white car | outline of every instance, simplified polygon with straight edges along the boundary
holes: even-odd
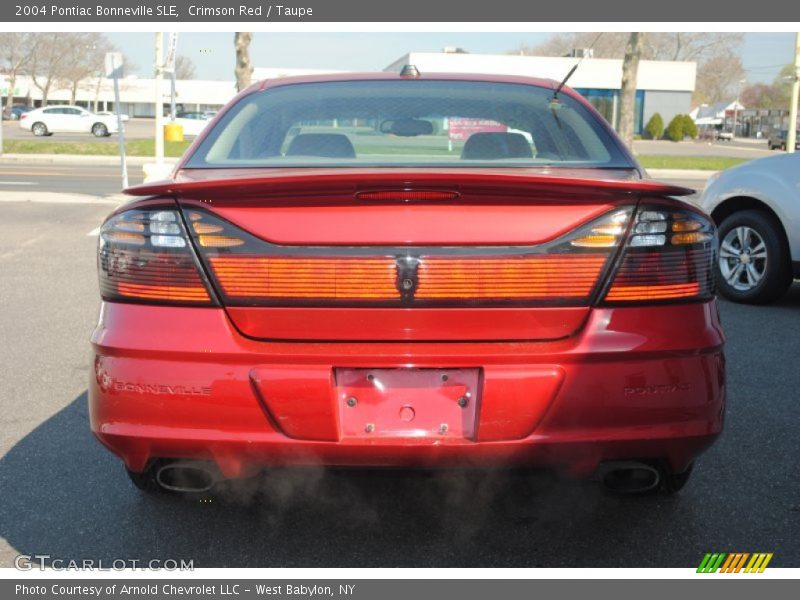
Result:
[[[112,116],[115,120],[117,116],[117,114],[111,111],[99,111],[95,113],[96,115],[107,116]],[[121,121],[125,122],[129,121],[129,115],[125,114],[121,114],[120,117]]]
[[[765,303],[775,300],[784,294],[795,278],[800,278],[800,153],[790,153],[755,160],[716,174],[709,181],[700,200],[702,208],[711,214],[718,227],[720,244],[717,265],[717,285],[720,292],[731,300],[747,303]]]
[[[212,119],[206,112],[198,112],[181,112],[177,114],[174,123],[178,124],[182,126],[184,135],[191,136],[196,136],[201,133]]]
[[[116,117],[112,116],[95,114],[80,107],[74,106],[50,106],[32,110],[20,116],[19,125],[22,129],[30,131],[36,136],[48,136],[54,133],[90,133],[97,137],[105,137],[117,132],[117,126]]]

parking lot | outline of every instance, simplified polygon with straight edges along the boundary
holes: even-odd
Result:
[[[798,424],[800,283],[774,306],[757,307],[720,303],[728,341],[728,408],[725,433],[699,462],[688,488],[675,497],[618,497],[591,483],[558,480],[545,475],[520,472],[354,472],[314,469],[281,471],[204,503],[143,495],[128,482],[120,463],[97,443],[87,428],[86,385],[91,360],[88,340],[100,306],[95,271],[96,228],[118,201],[115,167],[51,167],[4,164],[0,170],[0,300],[0,362],[3,366],[0,424],[0,567],[11,567],[17,554],[45,554],[64,559],[193,559],[196,567],[367,567],[388,566],[451,567],[695,567],[706,552],[774,552],[773,566],[800,566],[800,481]],[[34,189],[51,195],[42,202],[31,201]]]

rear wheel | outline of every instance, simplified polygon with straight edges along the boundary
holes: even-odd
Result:
[[[32,125],[31,130],[34,135],[38,137],[47,136],[49,133],[47,127],[43,122],[37,122]]]
[[[95,137],[106,137],[111,134],[109,134],[108,129],[106,125],[102,123],[95,123],[92,127],[91,131]]]
[[[780,225],[769,214],[756,210],[746,210],[729,215],[721,224],[719,230],[720,246],[717,264],[717,280],[719,292],[733,301],[744,303],[767,303],[775,300],[785,293],[792,281],[792,275],[789,251]]]

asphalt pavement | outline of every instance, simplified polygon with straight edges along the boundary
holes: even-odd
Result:
[[[677,497],[618,497],[593,483],[558,480],[536,473],[462,471],[448,472],[283,470],[204,502],[145,496],[129,483],[118,460],[96,442],[87,424],[86,387],[92,357],[88,341],[99,307],[95,266],[96,227],[119,200],[105,168],[73,169],[72,175],[39,166],[33,175],[0,171],[0,182],[18,176],[50,190],[74,185],[92,193],[74,197],[82,201],[22,201],[18,190],[0,186],[0,340],[3,385],[0,394],[0,567],[11,566],[17,554],[45,554],[64,559],[193,559],[196,567],[483,567],[695,567],[706,552],[775,552],[771,566],[800,566],[800,445],[797,437],[800,341],[797,325],[800,314],[800,283],[776,305],[758,307],[721,303],[722,320],[728,337],[728,408],[724,435],[699,461],[689,486]]]
[[[120,165],[96,165],[44,164],[32,162],[0,162],[0,192],[25,192],[31,195],[39,193],[84,194],[103,197],[119,193],[122,188],[122,174]],[[142,165],[130,165],[128,169],[129,186],[143,181]]]

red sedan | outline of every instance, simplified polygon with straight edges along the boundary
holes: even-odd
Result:
[[[98,262],[102,308],[93,338],[94,365],[89,392],[92,431],[107,448],[122,458],[133,481],[143,489],[203,492],[225,478],[247,477],[274,466],[313,465],[359,467],[542,466],[580,477],[596,476],[617,491],[679,490],[687,481],[695,458],[711,445],[722,429],[725,391],[723,343],[712,279],[717,234],[707,215],[678,198],[691,190],[650,181],[604,119],[574,91],[545,80],[474,75],[420,75],[412,69],[404,74],[343,75],[284,79],[254,85],[231,101],[190,148],[169,180],[127,189],[135,198],[112,214],[101,227]]]

